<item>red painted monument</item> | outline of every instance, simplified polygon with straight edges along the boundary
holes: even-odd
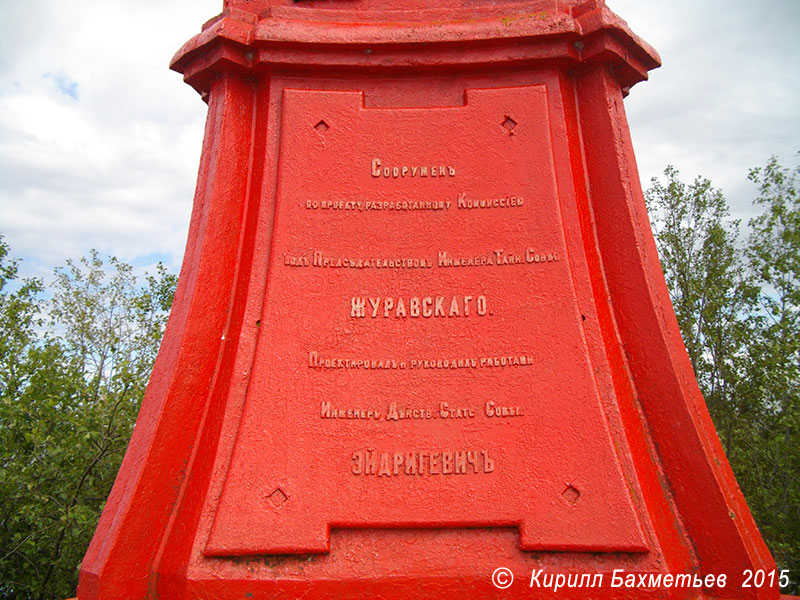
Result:
[[[777,574],[717,440],[680,337],[650,232],[623,109],[623,95],[660,63],[658,56],[599,0],[488,1],[368,0],[228,0],[222,13],[179,51],[172,64],[209,104],[209,114],[188,243],[173,310],[133,438],[82,568],[79,599],[410,598],[557,597],[569,598],[778,598]]]

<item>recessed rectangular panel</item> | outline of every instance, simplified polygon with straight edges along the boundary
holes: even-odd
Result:
[[[589,278],[572,276],[555,180],[545,86],[468,90],[463,108],[364,108],[362,93],[286,89],[283,93],[276,206],[270,269],[255,358],[237,437],[206,553],[210,555],[326,552],[330,527],[519,527],[522,549],[548,550],[638,551],[647,549],[614,449],[593,370],[607,367],[590,363],[575,286]]]

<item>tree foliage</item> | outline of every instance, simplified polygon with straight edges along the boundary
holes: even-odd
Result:
[[[750,391],[760,405],[741,444],[749,450],[746,462],[740,460],[741,484],[752,499],[751,505],[778,562],[787,566],[796,577],[800,572],[800,195],[800,166],[792,170],[782,167],[773,156],[763,169],[753,169],[748,177],[758,186],[759,194],[754,203],[763,209],[762,213],[750,221],[751,230],[746,251],[752,281],[759,287],[758,310],[750,317],[755,324],[750,356],[752,386]]]
[[[97,252],[57,270],[49,299],[42,299],[43,283],[39,279],[17,280],[17,263],[8,259],[8,247],[0,241],[0,350],[0,462],[0,598],[43,599],[71,597],[76,589],[78,568],[124,453],[159,343],[176,281],[161,265],[140,285],[130,266],[111,257],[105,265]]]
[[[783,168],[773,156],[764,168],[751,170],[748,178],[757,185],[758,194],[753,203],[762,212],[748,223],[750,234],[742,240],[739,221],[731,220],[726,198],[703,177],[688,185],[680,181],[678,172],[671,166],[664,171],[665,182],[655,179],[645,194],[664,273],[687,350],[729,460],[755,518],[780,567],[800,574],[800,202],[797,189],[800,170]]]
[[[741,316],[750,313],[758,291],[748,279],[743,257],[737,247],[740,223],[731,219],[726,199],[720,191],[713,188],[709,180],[699,177],[689,185],[680,181],[678,172],[672,167],[665,169],[666,184],[654,179],[646,194],[648,208],[653,218],[652,224],[672,301],[686,347],[726,450],[730,454],[734,448],[732,437],[736,411],[730,409],[743,401],[742,386],[746,384],[742,377],[743,368],[747,360],[746,347],[751,334],[751,322]]]

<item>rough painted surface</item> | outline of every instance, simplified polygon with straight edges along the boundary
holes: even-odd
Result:
[[[428,598],[433,597],[778,598],[777,588],[741,588],[746,569],[775,569],[720,448],[681,342],[648,225],[622,105],[626,90],[659,64],[657,55],[599,1],[480,2],[368,1],[291,2],[232,0],[172,62],[209,103],[209,116],[186,255],[167,332],[129,449],[81,572],[79,598]],[[727,577],[725,587],[612,586],[615,568],[627,573]],[[552,590],[555,574],[573,575],[582,589]],[[517,580],[503,591],[504,573],[491,577],[498,567],[508,568]]]

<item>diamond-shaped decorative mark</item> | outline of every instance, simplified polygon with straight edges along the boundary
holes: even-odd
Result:
[[[576,504],[581,494],[578,489],[571,485],[568,485],[562,493],[562,495],[566,500],[572,504]]]
[[[324,120],[320,120],[319,122],[314,125],[314,127],[319,133],[323,133],[329,129],[329,126]]]
[[[269,494],[267,498],[273,506],[274,508],[278,508],[288,500],[288,496],[285,494],[281,488],[277,488]]]
[[[517,126],[517,122],[510,117],[511,116],[506,116],[504,120],[501,125],[507,130],[509,134],[513,135],[513,129]]]

